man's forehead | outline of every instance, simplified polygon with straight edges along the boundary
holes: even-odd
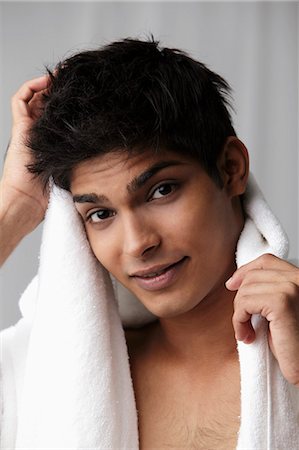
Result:
[[[123,151],[115,151],[96,156],[83,161],[77,164],[73,169],[71,175],[71,187],[83,182],[87,182],[95,177],[108,178],[112,177],[116,178],[125,174],[129,178],[134,178],[138,177],[138,182],[132,183],[131,187],[132,191],[139,187],[139,179],[149,178],[152,172],[154,175],[157,171],[170,166],[186,164],[192,162],[190,157],[170,151],[162,150],[158,152],[148,151],[144,151],[140,153]]]
[[[126,189],[129,194],[132,194],[140,189],[153,177],[158,173],[166,168],[190,164],[190,160],[180,156],[172,152],[162,152],[164,153],[153,155],[151,152],[149,155],[143,154],[135,155],[131,157],[126,154],[107,154],[83,162],[82,165],[76,167],[73,173],[71,187],[75,202],[81,203],[88,202],[94,203],[99,200],[99,196],[104,197],[98,193],[98,188],[103,189],[112,184],[114,189],[118,185],[121,190]]]

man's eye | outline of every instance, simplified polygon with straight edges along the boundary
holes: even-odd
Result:
[[[114,211],[106,209],[100,209],[102,210],[98,210],[90,214],[87,219],[91,222],[94,223],[98,223],[115,215]]]
[[[176,184],[172,183],[164,183],[157,187],[153,192],[153,193],[150,198],[151,200],[154,199],[158,199],[166,196],[170,194],[175,190],[176,186]]]

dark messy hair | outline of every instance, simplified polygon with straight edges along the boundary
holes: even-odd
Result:
[[[46,185],[50,177],[61,187],[69,190],[71,171],[75,165],[85,160],[107,152],[122,150],[129,152],[150,149],[157,152],[164,149],[195,157],[210,176],[221,186],[221,182],[216,164],[218,156],[228,136],[235,135],[228,109],[230,88],[226,81],[203,64],[192,59],[184,52],[177,49],[162,48],[153,38],[148,40],[126,39],[114,42],[99,49],[80,52],[59,63],[53,72],[48,69],[50,76],[49,88],[44,97],[43,112],[32,128],[28,140],[28,145],[34,153],[34,163],[27,167],[31,172],[41,177]]]

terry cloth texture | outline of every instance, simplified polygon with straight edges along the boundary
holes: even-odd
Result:
[[[39,270],[20,300],[22,318],[16,325],[1,332],[1,449],[6,450],[67,450],[138,450],[138,421],[123,325],[139,326],[155,319],[142,305],[115,282],[113,286],[109,275],[95,259],[87,242],[83,226],[74,207],[70,194],[53,186],[50,202],[44,226]],[[241,422],[237,450],[297,450],[299,446],[299,395],[297,389],[284,379],[267,343],[267,322],[257,315],[252,318],[258,337],[252,345],[238,344],[241,379]],[[243,200],[247,219],[237,247],[236,259],[238,267],[267,252],[286,258],[288,245],[286,237],[279,223],[272,213],[252,177]]]

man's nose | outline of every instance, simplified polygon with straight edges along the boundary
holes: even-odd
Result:
[[[123,249],[124,253],[135,258],[139,258],[155,251],[160,245],[161,241],[161,237],[158,230],[158,227],[150,221],[139,215],[134,215],[127,219],[124,228],[124,240]]]

